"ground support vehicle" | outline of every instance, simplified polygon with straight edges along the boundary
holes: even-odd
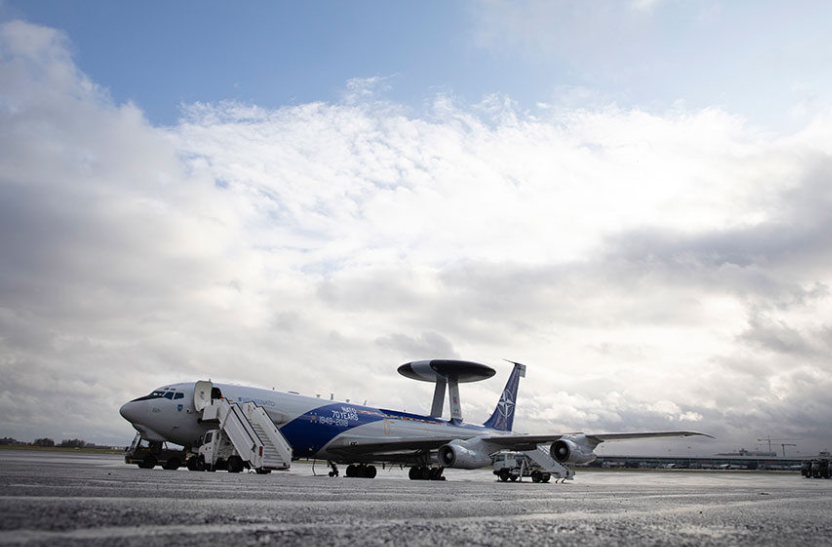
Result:
[[[549,482],[551,474],[541,469],[543,468],[522,452],[507,451],[503,451],[493,455],[493,472],[502,482],[522,480],[522,477],[531,477],[534,482]]]
[[[189,455],[188,451],[181,449],[174,449],[168,448],[167,443],[158,441],[150,441],[142,438],[140,433],[137,433],[131,445],[127,450],[125,456],[125,462],[128,464],[136,464],[139,468],[151,469],[157,465],[161,465],[164,469],[175,470],[188,461]]]
[[[277,427],[262,407],[252,402],[233,403],[224,398],[210,382],[198,382],[195,388],[200,397],[195,398],[197,412],[202,412],[202,423],[216,423],[216,428],[209,431],[202,437],[196,459],[189,461],[188,469],[212,471],[218,469],[226,469],[230,472],[239,472],[247,468],[255,469],[259,473],[264,474],[276,470],[288,470],[291,464],[292,449]]]
[[[804,461],[801,467],[801,474],[807,478],[832,478],[832,462],[830,459],[823,458],[805,461]]]
[[[189,462],[189,469],[204,471],[226,470],[232,473],[238,473],[249,467],[249,463],[243,461],[230,439],[219,429],[209,431],[205,434],[198,449],[195,462]]]
[[[515,481],[520,480],[525,476],[531,477],[534,482],[547,482],[553,477],[562,481],[574,479],[575,472],[554,459],[551,454],[551,448],[541,445],[535,449],[523,451],[517,451],[503,450],[492,455],[493,473],[498,476],[501,481],[505,482],[509,480]]]

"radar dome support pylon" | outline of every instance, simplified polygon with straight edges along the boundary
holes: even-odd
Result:
[[[456,360],[435,359],[410,362],[402,365],[398,368],[398,372],[406,377],[417,380],[435,383],[434,395],[431,408],[431,416],[440,418],[443,410],[446,387],[450,395],[450,412],[452,421],[462,421],[462,416],[459,389],[459,383],[467,383],[481,381],[494,376],[497,372],[492,368],[475,362]]]

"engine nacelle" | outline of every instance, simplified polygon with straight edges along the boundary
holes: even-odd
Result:
[[[444,467],[450,467],[466,469],[475,469],[491,465],[492,461],[490,455],[495,449],[476,439],[467,441],[455,440],[438,448],[437,458],[440,465]]]
[[[595,460],[597,456],[584,435],[569,435],[561,438],[553,443],[550,448],[550,455],[560,463],[565,464],[581,465],[590,463]]]

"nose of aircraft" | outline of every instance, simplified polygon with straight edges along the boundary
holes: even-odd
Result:
[[[135,401],[131,401],[122,406],[119,411],[123,418],[132,423],[142,422],[141,421],[146,410],[144,405],[140,402]]]

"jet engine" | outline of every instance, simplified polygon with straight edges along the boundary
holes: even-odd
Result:
[[[550,450],[550,455],[559,462],[563,464],[571,464],[578,465],[590,463],[595,460],[597,456],[593,450],[596,445],[592,445],[585,435],[565,435],[551,445]]]
[[[467,441],[458,440],[454,440],[449,443],[442,446],[438,449],[437,457],[439,464],[443,467],[450,467],[468,469],[475,469],[491,465],[492,461],[489,453],[496,451],[496,449],[477,439],[472,439]]]

